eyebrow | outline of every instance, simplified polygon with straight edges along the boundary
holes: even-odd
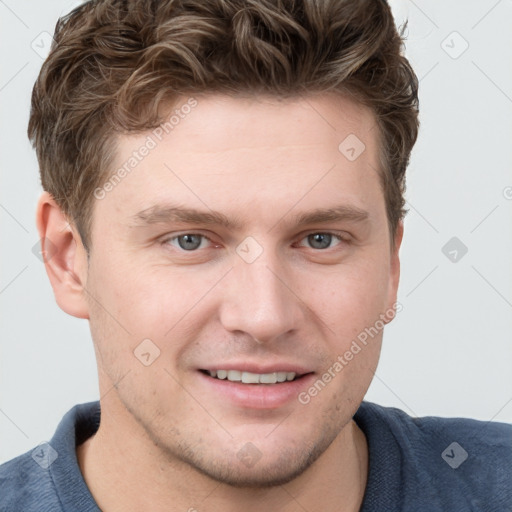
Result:
[[[214,225],[221,226],[229,230],[240,230],[244,225],[238,218],[232,219],[219,212],[211,210],[205,211],[190,208],[171,205],[154,205],[135,214],[132,218],[136,227],[157,224],[182,223],[200,225]],[[367,211],[351,205],[339,205],[328,208],[318,208],[310,211],[297,214],[292,217],[291,223],[296,226],[337,221],[346,221],[358,223],[369,220],[369,215]],[[277,224],[282,221],[284,217]]]

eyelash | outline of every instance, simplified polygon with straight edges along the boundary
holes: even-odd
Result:
[[[341,243],[345,243],[346,244],[351,243],[349,239],[336,232],[330,231],[312,231],[302,236],[299,241],[301,241],[312,235],[318,234],[329,235],[336,239]],[[192,235],[199,236],[207,240],[211,243],[215,243],[212,239],[205,235],[201,233],[189,232],[183,232],[183,233],[166,238],[162,242],[163,245],[168,244],[172,241],[186,235]],[[188,251],[179,247],[172,246],[182,253],[194,253],[199,251],[199,248],[192,250]],[[317,249],[310,247],[311,249],[322,252],[326,252],[330,249],[332,249],[340,244],[336,244],[336,246],[323,249]]]

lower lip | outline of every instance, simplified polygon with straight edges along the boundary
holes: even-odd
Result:
[[[275,409],[281,407],[294,400],[296,400],[300,392],[304,389],[309,386],[314,377],[313,373],[307,374],[296,380],[273,384],[244,384],[240,382],[233,382],[226,379],[219,379],[211,377],[199,371],[199,375],[202,380],[217,396],[219,395],[229,400],[238,407],[256,409]]]

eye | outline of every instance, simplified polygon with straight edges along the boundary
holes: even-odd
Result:
[[[315,232],[317,233],[312,233],[303,238],[302,240],[307,240],[311,247],[315,249],[323,250],[332,247],[330,243],[337,240],[340,243],[346,241],[339,235],[334,233],[328,232]]]
[[[204,248],[203,241],[211,242],[205,235],[190,233],[185,234],[177,235],[169,238],[164,241],[164,243],[168,243],[173,246],[185,251],[194,251],[197,249]]]

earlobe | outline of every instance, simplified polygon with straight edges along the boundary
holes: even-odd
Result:
[[[49,193],[43,192],[38,202],[36,214],[36,220],[45,266],[57,303],[62,310],[75,317],[89,319],[88,306],[85,295],[84,288],[87,278],[87,255],[82,243],[80,236]]]

